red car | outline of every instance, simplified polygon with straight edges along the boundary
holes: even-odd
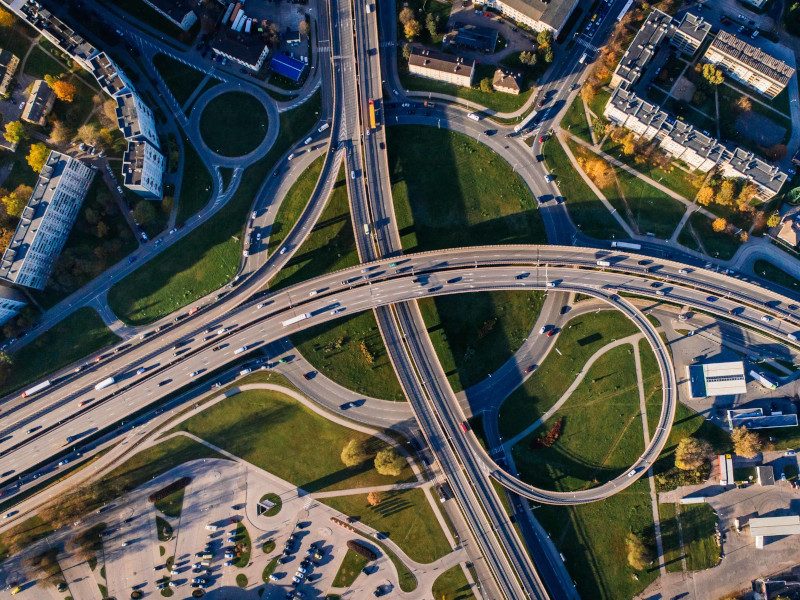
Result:
[[[546,141],[546,137],[543,135],[539,137],[539,142],[542,143]]]
[[[556,328],[553,328],[548,331],[547,332],[547,336],[550,337],[554,336],[555,335],[557,331]]]

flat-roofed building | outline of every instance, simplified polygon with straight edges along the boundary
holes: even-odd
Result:
[[[189,0],[144,0],[144,2],[169,21],[184,31],[188,31],[197,20],[197,16],[193,9],[192,4]]]
[[[687,372],[692,398],[700,398],[729,395],[738,395],[745,394],[747,390],[744,364],[741,360],[732,362],[696,364],[687,366]]]
[[[28,203],[24,209],[11,241],[0,261],[0,278],[22,286],[40,290],[44,289],[51,271],[65,244],[95,174],[94,170],[77,159],[55,151],[51,151],[40,173]]]
[[[124,185],[141,196],[153,199],[161,199],[163,192],[162,186],[165,160],[163,155],[159,151],[146,141],[142,140],[133,140],[128,142],[127,150],[123,155],[122,173]]]
[[[496,29],[483,27],[467,24],[447,33],[444,37],[443,42],[443,47],[451,46],[457,48],[484,52],[485,53],[493,53],[496,49],[499,33]]]
[[[211,45],[213,52],[217,55],[240,64],[257,73],[261,68],[269,53],[269,49],[260,35],[256,33],[248,33],[231,29],[226,27],[219,31]]]
[[[691,56],[695,54],[705,40],[711,29],[711,24],[702,18],[691,13],[685,13],[681,21],[672,31],[672,35],[669,42],[680,51]]]
[[[21,115],[21,119],[30,123],[41,126],[45,125],[47,116],[52,109],[55,101],[55,95],[47,83],[43,80],[37,80],[34,83]]]
[[[771,486],[775,485],[774,471],[772,466],[766,465],[762,465],[760,466],[756,466],[756,479],[759,485],[764,486]]]
[[[765,52],[732,34],[725,31],[719,31],[705,53],[704,60],[722,67],[728,76],[770,98],[774,97],[782,91],[795,73],[795,69],[781,60]]]
[[[646,101],[627,89],[617,88],[606,105],[604,115],[613,123],[628,129],[648,140],[653,139],[667,124],[670,116],[657,105]]]
[[[467,87],[472,85],[475,69],[475,61],[458,56],[443,53],[423,48],[413,47],[408,62],[410,72],[414,75]]]
[[[755,540],[755,547],[762,550],[764,546],[764,539],[768,537],[779,537],[800,534],[800,516],[796,515],[791,515],[787,516],[761,517],[750,519],[748,523],[751,535]]]
[[[8,50],[0,49],[0,97],[7,97],[11,92],[10,87],[19,64],[19,58]]]
[[[270,61],[270,67],[274,72],[295,82],[299,82],[306,68],[306,63],[295,58],[279,53],[274,53]]]
[[[42,35],[69,55],[87,70],[91,70],[89,63],[90,58],[97,52],[96,48],[77,34],[74,30],[52,14],[49,10],[45,9],[35,0],[28,0],[20,4],[19,11],[32,26],[40,31]]]
[[[621,58],[612,76],[610,84],[612,88],[633,86],[639,80],[647,65],[651,61],[662,41],[666,39],[672,27],[672,17],[657,9],[652,11],[644,22]]]
[[[117,104],[116,113],[119,128],[126,139],[131,140],[143,139],[148,141],[156,148],[160,148],[153,112],[136,93],[127,93],[116,96]]]
[[[118,95],[135,91],[132,83],[124,73],[105,52],[100,52],[90,59],[91,72],[100,86],[109,96],[114,97]]]
[[[493,88],[497,91],[514,95],[519,95],[521,91],[521,87],[519,82],[519,78],[514,74],[499,68],[494,71],[492,83]]]
[[[17,315],[27,305],[27,301],[25,297],[22,293],[10,286],[4,283],[0,283],[0,325],[4,324]]]
[[[556,36],[560,33],[577,5],[579,0],[549,0],[545,2],[541,0],[486,0],[485,5],[499,10],[504,16],[538,31],[549,30]]]
[[[797,414],[793,413],[772,412],[768,415],[764,414],[763,408],[758,407],[753,408],[731,409],[727,411],[727,420],[730,428],[745,427],[748,429],[767,429],[774,428],[793,427],[798,425],[798,419]]]
[[[767,200],[776,195],[788,180],[788,175],[775,166],[768,163],[755,156],[753,152],[738,147],[731,150],[728,160],[722,163],[722,175],[730,177],[741,177],[755,184],[758,190],[757,197],[762,200]]]

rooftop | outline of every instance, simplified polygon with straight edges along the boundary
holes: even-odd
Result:
[[[549,0],[547,3],[542,0],[502,0],[503,3],[525,15],[532,19],[539,21],[551,27],[556,30],[560,30],[577,3],[577,0]]]
[[[750,532],[753,537],[760,536],[778,536],[800,534],[800,516],[796,515],[788,516],[764,517],[749,519],[749,523]]]
[[[746,393],[746,380],[743,361],[734,362],[695,364],[687,367],[690,383],[692,398],[698,398],[727,395],[737,395]]]
[[[275,53],[270,62],[270,66],[275,72],[296,82],[299,81],[305,68],[306,64],[299,60],[281,53]]]
[[[0,71],[5,72],[10,67],[15,70],[17,66],[19,61],[17,57],[9,51],[4,49],[0,48]]]
[[[267,46],[260,34],[254,32],[248,33],[242,32],[238,32],[226,27],[220,30],[212,42],[212,48],[218,52],[242,61],[247,64],[255,66],[266,57]]]
[[[785,86],[794,73],[794,69],[783,61],[770,55],[730,33],[720,30],[712,41],[711,47],[739,62],[746,65],[755,71]]]
[[[53,92],[44,80],[37,80],[33,85],[21,116],[24,120],[35,123],[40,123],[44,118],[51,107],[55,97]]]
[[[702,18],[691,13],[686,13],[683,18],[677,26],[676,30],[691,38],[695,39],[698,42],[702,42],[711,29],[711,24]]]
[[[656,9],[652,11],[639,30],[619,62],[615,74],[629,84],[635,83],[641,75],[646,65],[653,57],[659,45],[668,33],[672,20],[670,16]]]
[[[732,428],[744,426],[748,429],[760,429],[789,427],[798,426],[798,421],[797,414],[791,413],[784,414],[780,413],[774,413],[766,416],[762,408],[758,407],[757,408],[739,409],[732,409],[727,411],[727,418],[729,426]]]
[[[519,92],[521,88],[518,79],[513,73],[507,72],[499,68],[494,71],[492,84],[494,88],[502,88],[511,89]]]
[[[455,73],[462,72],[463,75],[470,76],[474,70],[475,61],[466,60],[462,57],[423,48],[412,47],[411,54],[409,58],[409,66],[415,66],[422,67],[446,73]]]
[[[98,83],[109,95],[113,96],[130,88],[129,84],[120,76],[120,71],[116,65],[105,52],[101,52],[93,57],[90,61],[92,72]]]
[[[445,43],[477,49],[486,52],[493,52],[496,47],[499,33],[495,29],[466,24],[447,34],[444,39]]]
[[[166,15],[178,22],[181,22],[187,13],[192,12],[193,8],[193,3],[189,0],[147,0],[147,3],[151,4]]]
[[[788,179],[788,175],[779,169],[779,167],[772,165],[758,158],[751,152],[738,147],[733,150],[729,159],[730,164],[741,176],[754,181],[776,193],[778,192]]]
[[[51,35],[62,49],[74,57],[87,61],[97,50],[63,22],[33,0],[29,0],[21,8],[27,20],[37,28]]]

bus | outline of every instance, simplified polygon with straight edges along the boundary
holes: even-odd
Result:
[[[373,99],[369,99],[369,125],[370,129],[375,129],[376,127],[375,105]]]

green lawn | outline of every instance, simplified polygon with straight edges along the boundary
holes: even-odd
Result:
[[[627,564],[625,538],[631,531],[652,541],[653,521],[647,481],[640,480],[628,488],[603,501],[566,508],[545,505],[536,510],[536,516],[548,532],[559,551],[563,554],[567,568],[576,584],[580,597],[600,600],[616,600],[635,597],[658,577],[658,569],[635,571]],[[635,461],[635,456],[629,456],[629,462]]]
[[[198,24],[193,25],[187,33],[183,31],[141,0],[100,0],[103,2],[120,9],[153,28],[164,33],[173,38],[184,41],[190,41],[199,28]]]
[[[482,144],[462,134],[423,126],[388,127],[387,134],[388,157],[395,211],[403,248],[407,251],[416,251],[485,244],[546,243],[544,227],[531,192],[507,162]]]
[[[160,542],[166,542],[172,539],[174,531],[172,527],[169,522],[160,516],[156,515],[156,519],[157,537]]]
[[[455,566],[440,574],[434,582],[432,588],[432,595],[435,600],[474,600],[475,597],[460,564]]]
[[[37,300],[45,306],[51,306],[56,303],[104,272],[108,268],[123,259],[137,248],[137,243],[131,230],[102,178],[97,176],[91,185],[74,225],[71,230],[65,246],[55,265],[44,291],[35,293]]]
[[[21,61],[38,32],[34,30],[24,21],[18,18],[14,14],[14,22],[13,26],[0,28],[0,47],[9,51],[16,55]]]
[[[205,73],[199,71],[183,63],[163,54],[157,54],[153,59],[153,63],[164,82],[170,90],[175,98],[181,106],[189,99],[194,91],[201,83],[205,77]]]
[[[7,380],[0,389],[0,393],[4,394],[20,388],[95,351],[120,340],[103,323],[99,316],[93,309],[86,307],[76,311],[13,354],[14,366]]]
[[[320,96],[318,92],[312,99],[300,107],[281,114],[280,132],[276,142],[266,156],[245,171],[238,189],[226,206],[211,219],[114,286],[109,291],[109,303],[116,314],[128,323],[139,325],[150,323],[220,288],[234,276],[240,262],[242,251],[241,229],[251,209],[252,202],[263,180],[291,144],[309,131],[316,121],[320,105]]]
[[[252,95],[241,92],[227,92],[211,100],[204,109],[200,119],[200,130],[202,138],[211,150],[223,156],[242,156],[254,150],[263,140],[267,132],[268,121],[266,111],[260,101]]]
[[[317,158],[297,179],[286,194],[280,206],[268,235],[268,250],[270,254],[278,250],[282,243],[308,203],[317,184],[325,159],[324,155]],[[338,194],[346,196],[346,191]]]
[[[712,507],[707,504],[685,505],[660,505],[660,512],[662,516],[662,533],[665,529],[667,533],[666,538],[662,538],[668,570],[673,571],[682,571],[681,557],[685,557],[686,567],[691,572],[710,568],[720,563],[720,547],[716,539],[717,516]],[[683,539],[683,545],[679,542]]]
[[[178,425],[176,429],[190,432],[243,459],[311,492],[391,483],[411,478],[411,471],[406,467],[399,478],[379,475],[374,469],[371,458],[352,468],[345,467],[340,460],[341,450],[349,439],[365,440],[372,452],[376,452],[385,445],[375,438],[334,423],[315,413],[298,402],[281,393],[263,390],[243,392],[216,404],[199,414]]]
[[[502,365],[517,350],[528,336],[540,312],[545,296],[545,292],[531,291],[498,291],[420,299],[419,305],[436,352],[453,388],[457,392],[479,382]]]
[[[598,350],[612,341],[632,334],[638,331],[635,325],[618,311],[602,311],[579,316],[571,320],[558,335],[555,347],[531,377],[508,397],[501,406],[499,421],[501,435],[505,438],[511,437],[524,429],[538,418],[557,401],[571,384],[588,359]]]
[[[800,281],[783,270],[777,267],[771,263],[762,259],[758,259],[753,265],[753,269],[756,274],[771,282],[775,283],[795,292],[800,290]]]
[[[282,288],[337,270],[358,264],[358,257],[351,222],[344,170],[342,166],[330,197],[319,219],[309,235],[287,264],[269,283],[269,288],[274,290]]]
[[[603,193],[618,212],[633,228],[641,234],[652,233],[659,238],[668,239],[678,224],[686,209],[683,204],[630,173],[620,168],[614,167],[619,185],[613,184],[602,189]],[[599,155],[573,141],[569,141],[570,147],[575,155],[602,159]]]
[[[252,548],[251,538],[246,526],[242,521],[238,521],[236,528],[236,531],[234,535],[236,545],[240,545],[241,549],[241,553],[238,557],[234,559],[234,566],[241,568],[245,567],[249,564]]]
[[[29,53],[24,69],[24,73],[38,79],[42,79],[47,74],[58,76],[66,71],[65,67],[58,61],[44,51],[41,46],[37,45]],[[21,61],[23,56],[19,56]]]
[[[173,518],[179,518],[182,510],[185,488],[181,488],[171,493],[165,497],[155,502],[155,508],[167,516]]]
[[[589,109],[598,117],[602,118],[604,110],[612,93],[601,88],[588,104]]]
[[[320,498],[322,502],[347,515],[354,516],[366,525],[384,533],[402,549],[412,560],[422,563],[429,563],[449,553],[451,549],[423,491],[419,488],[387,493],[386,498],[376,507],[369,507],[365,494]]]
[[[523,479],[537,486],[560,491],[571,491],[592,487],[611,480],[630,468],[629,456],[638,456],[644,449],[641,415],[632,346],[626,345],[606,352],[590,369],[586,377],[560,409],[537,430],[516,444],[513,449],[515,463]],[[562,435],[551,448],[531,448],[534,439],[544,435],[558,419],[562,419]]]
[[[548,168],[555,176],[560,191],[566,200],[568,210],[575,225],[586,235],[600,239],[609,239],[626,237],[626,233],[611,215],[603,204],[583,180],[581,176],[572,166],[567,155],[557,138],[552,137],[544,143],[543,152]]]
[[[587,122],[583,99],[577,94],[572,103],[565,113],[559,126],[587,142],[592,143],[590,128],[589,122]]]
[[[180,226],[190,217],[207,205],[211,197],[213,183],[211,174],[188,139],[184,135],[183,140],[184,164],[179,201],[176,218],[176,224]]]
[[[692,237],[689,228],[693,228],[702,242],[709,255],[723,260],[727,260],[733,257],[740,245],[739,239],[725,232],[715,233],[711,226],[711,219],[696,211],[691,216],[678,237],[678,242],[696,250],[701,250]]]
[[[348,588],[352,585],[362,570],[369,562],[366,558],[353,551],[348,549],[342,562],[334,578],[332,585],[333,587]]]
[[[358,393],[387,400],[404,401],[405,397],[390,362],[372,310],[316,326],[292,336],[292,342],[304,357],[321,372],[344,387]]]

